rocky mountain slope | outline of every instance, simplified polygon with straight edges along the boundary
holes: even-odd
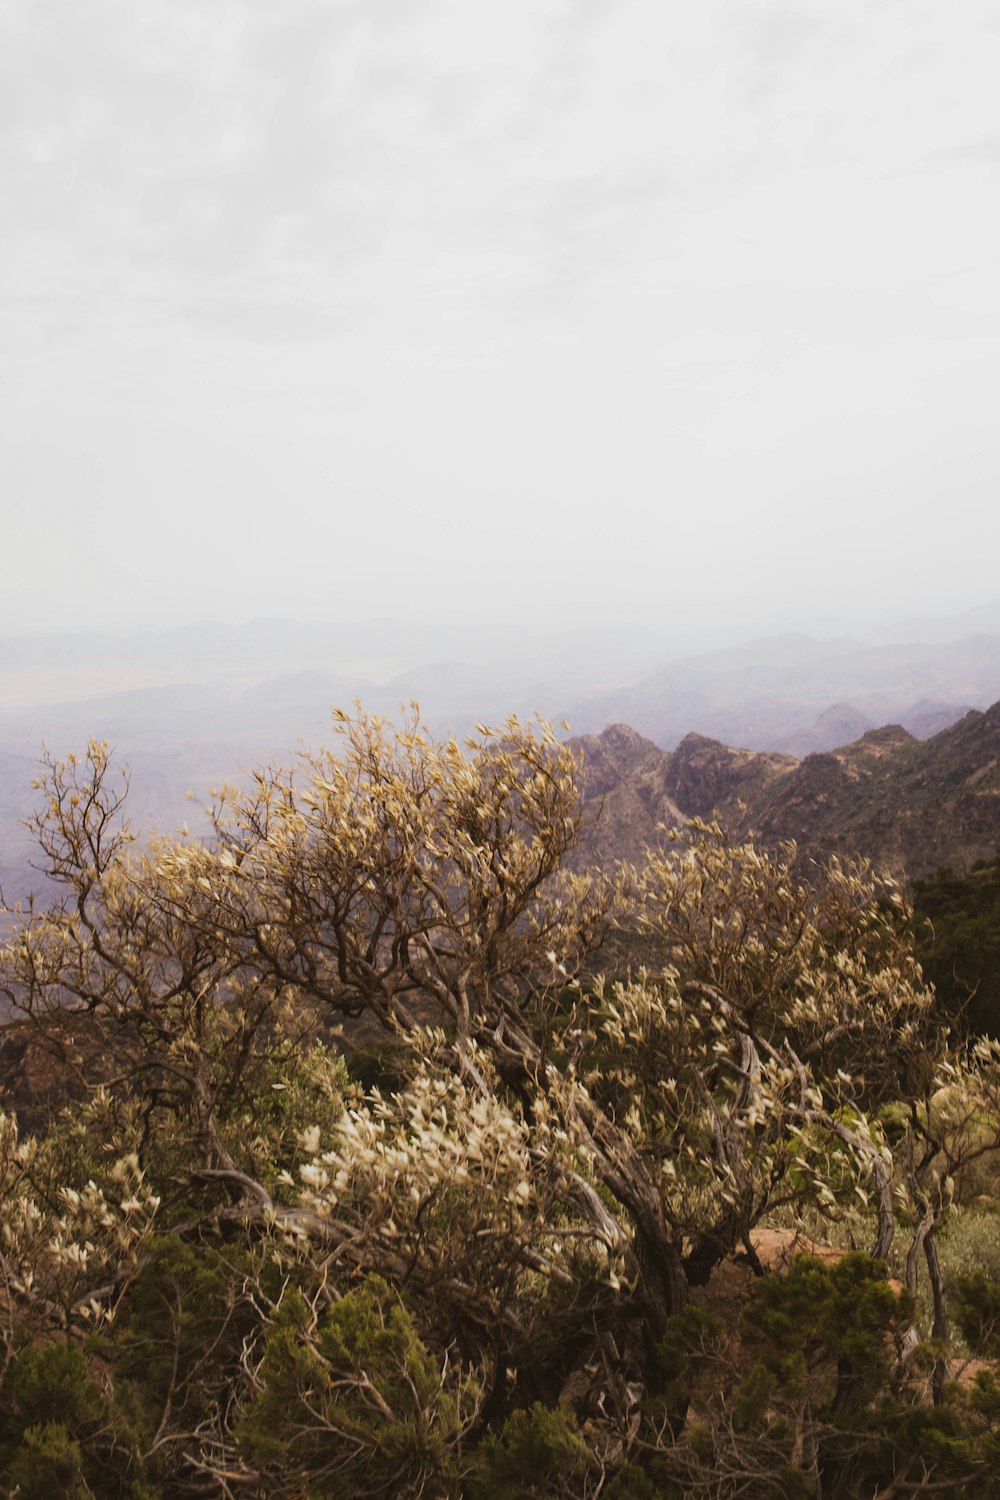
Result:
[[[792,838],[812,853],[861,853],[900,875],[918,877],[944,864],[963,869],[976,860],[993,857],[1000,848],[1000,706],[999,702],[985,712],[970,711],[959,722],[921,742],[898,724],[870,730],[843,747],[797,759],[789,755],[732,748],[705,736],[689,733],[672,752],[663,752],[624,725],[613,725],[599,735],[580,737],[588,768],[587,793],[595,808],[595,820],[587,835],[585,854],[604,861],[612,854],[634,859],[662,838],[662,828],[680,827],[690,816],[710,817],[714,812],[734,834],[756,833],[766,843]]]

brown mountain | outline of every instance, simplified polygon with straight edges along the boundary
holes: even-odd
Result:
[[[577,737],[571,742],[585,753],[585,793],[593,814],[576,862],[581,867],[591,864],[612,865],[616,859],[640,860],[644,849],[660,842],[660,824],[670,828],[683,826],[687,817],[674,803],[666,784],[666,773],[672,758],[627,725],[617,724],[609,726],[600,734]]]
[[[732,748],[701,735],[688,735],[672,753],[648,749],[613,782],[613,759],[599,734],[580,742],[601,768],[587,795],[602,799],[601,812],[588,836],[587,853],[603,862],[616,856],[635,859],[645,846],[659,842],[658,825],[679,826],[687,817],[717,815],[736,835],[754,831],[766,844],[792,838],[811,853],[860,853],[900,875],[919,876],[945,863],[961,869],[1000,850],[1000,706],[999,702],[985,712],[973,711],[929,740],[919,741],[898,724],[870,730],[850,744],[798,760],[791,756]],[[616,743],[622,740],[623,726],[614,726]]]
[[[685,813],[707,818],[717,811],[730,821],[739,821],[743,806],[756,806],[774,783],[782,780],[798,764],[793,756],[774,752],[732,748],[701,734],[688,734],[668,757],[669,764],[665,774],[670,796]]]
[[[577,736],[572,742],[576,749],[584,751],[586,791],[589,798],[601,797],[612,791],[630,774],[647,761],[661,759],[663,754],[659,747],[626,724],[610,724],[598,735]]]

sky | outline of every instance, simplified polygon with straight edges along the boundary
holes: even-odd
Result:
[[[946,613],[996,597],[1000,531],[1000,94],[1000,11],[992,0],[788,0],[279,0],[6,0],[0,10],[0,556],[0,635],[254,618],[593,619],[596,612],[664,630],[695,619],[754,631],[883,613]]]

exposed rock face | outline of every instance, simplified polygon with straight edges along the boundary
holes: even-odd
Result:
[[[688,734],[668,757],[665,781],[672,800],[688,814],[708,818],[716,811],[734,813],[738,804],[756,801],[774,781],[788,774],[796,765],[794,757],[770,752],[757,752],[729,747],[716,740],[697,734]]]
[[[581,867],[594,862],[607,867],[619,859],[640,862],[647,848],[660,846],[667,830],[683,827],[688,820],[686,813],[675,804],[666,785],[666,773],[670,758],[658,750],[656,756],[646,759],[601,796],[590,799],[589,806],[592,816],[576,864]]]
[[[587,735],[576,738],[571,743],[585,753],[585,793],[588,799],[604,796],[620,784],[624,777],[646,761],[662,759],[663,753],[653,742],[625,724],[611,724],[600,735]]]
[[[795,837],[800,828],[823,819],[849,802],[852,795],[852,779],[838,757],[834,753],[810,754],[792,770],[779,788],[770,789],[770,794],[755,805],[753,823],[755,830],[769,840]]]
[[[870,732],[855,744],[834,752],[847,780],[821,804],[779,813],[780,827],[809,847],[863,853],[901,875],[921,876],[943,863],[962,868],[977,859],[991,857],[1000,845],[1000,703],[984,713],[971,712],[957,724],[926,741],[919,742],[898,725]]]
[[[570,742],[584,753],[584,789],[590,817],[581,848],[572,862],[580,869],[595,862],[608,867],[618,859],[640,860],[646,847],[660,842],[659,824],[679,828],[687,819],[673,803],[664,785],[665,771],[670,756],[625,724],[610,725],[600,734],[579,737]]]
[[[995,855],[1000,846],[1000,702],[985,712],[971,711],[955,724],[922,743],[898,723],[866,731],[858,740],[831,751],[811,754],[798,762],[791,756],[732,748],[701,735],[690,734],[669,754],[619,725],[581,743],[595,755],[602,814],[586,837],[584,855],[602,862],[640,858],[644,848],[659,841],[658,825],[679,827],[692,816],[707,818],[715,814],[737,836],[752,832],[767,844],[793,838],[807,854],[863,854],[900,876],[920,876],[945,863],[960,868]]]

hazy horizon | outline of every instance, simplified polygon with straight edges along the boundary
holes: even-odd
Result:
[[[83,9],[12,0],[0,18],[4,430],[0,443],[5,569],[0,635],[278,616],[578,620],[595,610],[677,630],[693,619],[754,634],[849,617],[943,614],[992,597],[1000,531],[1000,448],[993,406],[1000,377],[999,12],[983,0],[956,9],[898,3],[657,5],[654,0],[521,0],[483,8],[446,0],[289,0],[285,5],[97,0]]]

